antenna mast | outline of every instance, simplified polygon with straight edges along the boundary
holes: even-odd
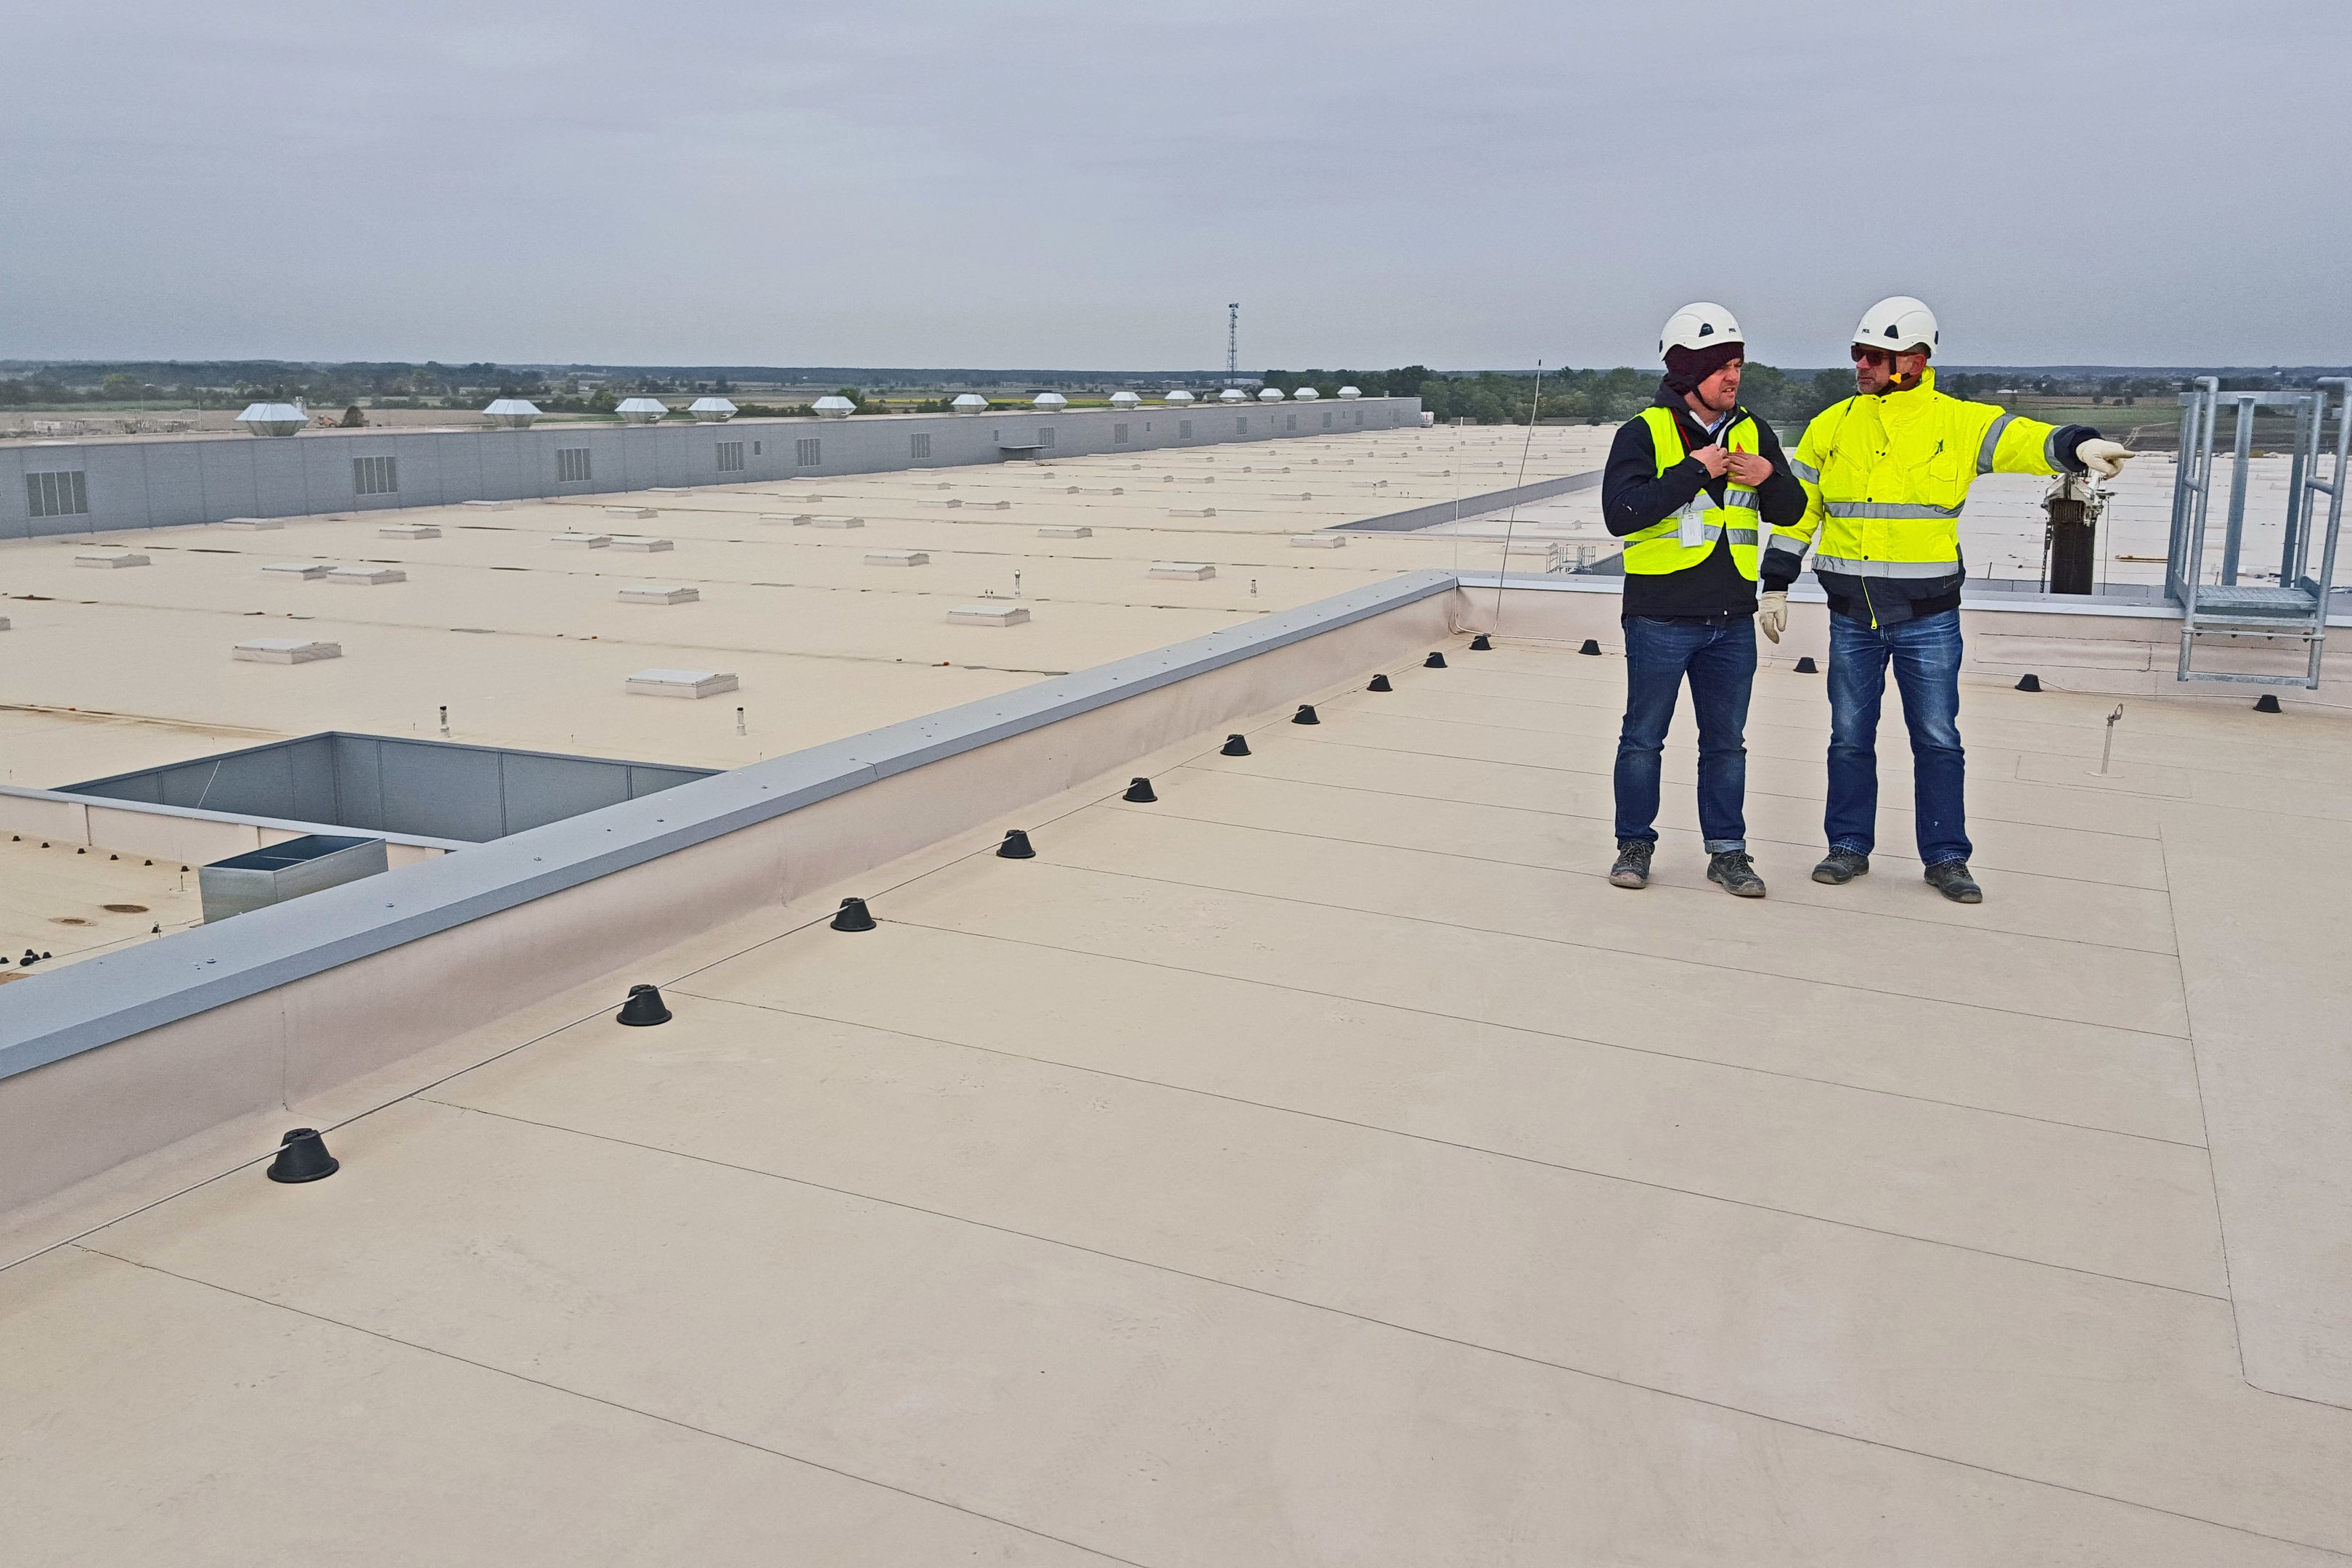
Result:
[[[1232,302],[1228,304],[1229,319],[1227,376],[1228,384],[1234,384],[1238,383],[1237,339],[1238,302]]]

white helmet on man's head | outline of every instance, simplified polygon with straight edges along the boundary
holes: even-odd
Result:
[[[1738,322],[1727,309],[1716,303],[1702,301],[1685,305],[1669,318],[1662,331],[1659,348],[1662,360],[1670,349],[1701,350],[1729,342],[1744,344],[1744,338]]]
[[[1938,324],[1933,312],[1921,300],[1907,296],[1895,296],[1879,300],[1864,312],[1853,336],[1853,342],[1896,353],[1918,351],[1932,354],[1938,345]]]

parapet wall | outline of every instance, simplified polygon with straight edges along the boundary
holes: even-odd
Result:
[[[1167,648],[694,782],[0,987],[0,1214],[242,1115],[298,1102],[415,1055],[663,946],[922,849],[1250,714],[1322,693],[1442,643],[1461,609],[1452,574],[1424,571]]]
[[[281,517],[807,479],[996,462],[1010,454],[1078,457],[1419,426],[1418,397],[1140,408],[1130,411],[997,412],[975,416],[872,416],[838,419],[737,419],[722,425],[668,423],[642,426],[551,423],[528,428],[316,430],[284,438],[190,437],[0,445],[0,539],[206,523],[240,516]],[[80,472],[88,513],[32,517],[26,474]]]

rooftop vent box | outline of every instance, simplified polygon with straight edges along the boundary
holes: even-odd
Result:
[[[376,837],[307,835],[199,868],[199,889],[204,920],[209,923],[388,870],[388,858],[384,841]]]
[[[122,550],[103,550],[76,553],[74,557],[74,566],[104,569],[113,569],[148,566],[152,562],[147,554]]]
[[[625,586],[618,591],[619,602],[666,605],[699,602],[698,589],[688,586],[653,584]]]
[[[1356,400],[1361,396],[1360,389],[1351,385],[1339,387],[1337,395],[1340,400]]]
[[[1038,395],[1033,401],[1033,406],[1043,413],[1055,413],[1065,409],[1069,405],[1066,397],[1054,392],[1045,392]]]
[[[1172,405],[1191,405],[1196,401],[1194,395],[1185,390],[1178,389],[1170,391],[1164,395],[1163,402]]]
[[[698,700],[739,689],[739,679],[734,673],[659,668],[641,670],[626,679],[625,688],[628,693]]]
[[[1031,618],[1029,610],[1023,606],[1005,605],[971,605],[950,608],[947,617],[949,624],[996,626],[1009,626],[1028,623]]]
[[[1320,394],[1318,388],[1311,386],[1303,386],[1297,389],[1292,395],[1297,401],[1312,401],[1319,399]]]
[[[1258,401],[1265,403],[1279,402],[1285,400],[1285,395],[1278,388],[1267,387],[1262,389],[1257,395]]]
[[[350,585],[383,585],[401,583],[406,580],[405,572],[397,569],[372,564],[332,566],[326,574],[325,582]]]
[[[822,418],[846,418],[855,413],[855,405],[847,398],[835,395],[829,395],[817,399],[813,406],[817,416]]]
[[[950,405],[952,412],[959,415],[971,415],[985,412],[988,407],[987,399],[976,394],[967,393],[955,397]]]
[[[1227,404],[1243,404],[1249,400],[1246,393],[1237,388],[1225,388],[1217,395],[1220,402]]]
[[[220,526],[226,529],[255,531],[282,530],[284,526],[282,520],[272,518],[243,517],[232,517],[222,521]]]
[[[442,537],[442,531],[436,524],[398,524],[381,527],[376,531],[380,538],[413,541],[436,539]]]
[[[310,580],[323,579],[331,569],[330,563],[318,562],[287,562],[266,564],[261,569],[265,574]]]
[[[1121,391],[1112,395],[1109,400],[1110,405],[1115,409],[1123,411],[1135,409],[1140,405],[1141,400],[1139,395],[1129,391]]]
[[[1345,535],[1333,532],[1318,532],[1292,536],[1289,542],[1292,547],[1332,549],[1344,547],[1348,542]]]
[[[243,661],[292,664],[340,658],[342,650],[338,643],[294,638],[260,638],[236,644],[233,649],[233,658]]]
[[[707,395],[696,398],[689,405],[688,412],[698,421],[708,423],[720,423],[734,417],[738,407],[729,398]]]
[[[666,405],[656,399],[646,397],[632,397],[620,402],[615,411],[619,418],[625,423],[635,425],[652,424],[666,416],[668,411]]]
[[[256,402],[247,405],[235,422],[252,435],[262,437],[290,437],[303,429],[309,421],[304,407],[293,404]]]
[[[899,567],[928,565],[929,558],[927,552],[910,550],[889,550],[866,553],[865,563],[868,565]]]
[[[609,536],[609,547],[616,551],[644,552],[672,552],[675,548],[674,541],[667,538],[638,535],[617,534]]]
[[[551,536],[550,542],[560,547],[588,549],[600,549],[608,547],[612,542],[611,537],[604,534],[575,531],[560,533]]]
[[[501,398],[492,402],[482,412],[484,419],[492,426],[503,428],[528,428],[541,415],[541,411],[530,401],[516,398]]]
[[[1199,563],[1156,563],[1150,567],[1149,576],[1154,579],[1171,580],[1209,580],[1216,575],[1213,564]]]
[[[1038,537],[1052,539],[1073,539],[1092,537],[1092,528],[1082,525],[1042,525],[1036,531]]]

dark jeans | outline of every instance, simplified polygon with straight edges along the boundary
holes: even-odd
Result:
[[[1655,842],[1663,748],[1685,676],[1689,679],[1698,732],[1698,815],[1708,852],[1744,850],[1745,723],[1758,658],[1752,617],[1740,616],[1706,623],[1686,623],[1633,616],[1623,621],[1628,669],[1628,700],[1613,771],[1617,838]]]
[[[1962,639],[1958,609],[1877,627],[1840,614],[1832,614],[1828,689],[1832,708],[1825,822],[1829,848],[1868,854],[1874,847],[1877,791],[1874,745],[1888,666],[1892,662],[1913,752],[1917,846],[1926,866],[1969,858],[1972,849],[1965,830],[1963,748],[1957,722]]]

